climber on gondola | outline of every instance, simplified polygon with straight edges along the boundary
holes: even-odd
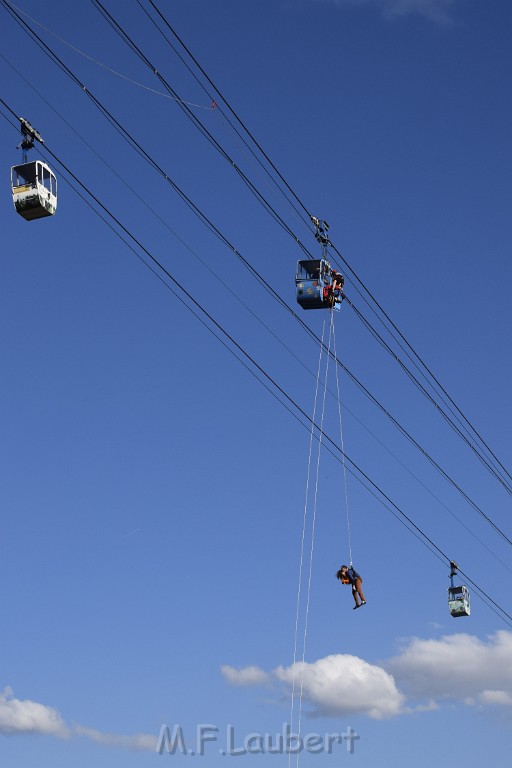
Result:
[[[323,299],[331,309],[337,302],[338,306],[342,298],[342,291],[344,283],[344,277],[335,270],[331,270],[331,284],[323,287]]]

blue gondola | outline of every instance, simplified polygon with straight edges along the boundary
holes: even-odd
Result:
[[[457,574],[457,564],[453,561],[450,562],[451,570],[450,577],[451,585],[448,589],[448,604],[450,612],[453,617],[470,616],[470,593],[466,586],[454,586],[454,578]]]
[[[295,280],[297,293],[297,301],[303,309],[331,308],[339,311],[341,305],[343,280],[342,276],[332,270],[326,259],[322,258],[317,260],[298,260]]]
[[[321,258],[317,260],[301,260],[297,262],[296,281],[297,301],[303,309],[331,309],[340,310],[344,280],[343,276],[331,268],[327,258],[327,248],[331,244],[327,233],[329,226],[327,222],[311,215],[311,220],[315,227],[315,238],[321,247]]]

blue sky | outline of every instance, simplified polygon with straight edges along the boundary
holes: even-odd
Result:
[[[324,448],[320,454],[316,509],[316,441],[313,448],[297,638],[300,662],[307,612],[305,667],[292,673],[310,434],[144,265],[71,188],[57,159],[49,161],[59,177],[58,211],[52,219],[25,223],[13,209],[8,181],[10,166],[20,161],[19,135],[9,110],[0,107],[2,241],[1,512],[0,758],[9,768],[155,765],[193,761],[222,766],[236,758],[219,754],[229,724],[239,746],[248,733],[279,733],[290,720],[292,680],[296,729],[302,679],[301,733],[343,733],[351,726],[360,737],[351,755],[341,743],[330,754],[300,755],[300,764],[397,766],[508,764],[512,703],[512,630],[473,590],[471,618],[453,620],[445,604],[449,569],[349,473],[345,491],[342,465]],[[510,205],[512,196],[510,4],[494,0],[175,0],[158,6],[310,212],[329,221],[332,241],[508,469],[512,465],[510,445]],[[239,259],[193,215],[167,183],[117,134],[86,95],[25,34],[0,4],[0,97],[41,132],[48,147],[305,412],[312,414],[319,349],[297,321],[262,289]],[[164,87],[114,32],[92,3],[18,1],[18,12],[229,241],[316,334],[322,335],[325,312],[302,312],[295,302],[294,267],[304,253],[164,92]],[[426,535],[510,615],[510,547],[340,370],[344,450]],[[510,539],[510,497],[344,303],[334,322],[337,356]],[[226,122],[224,101],[211,110],[211,89],[202,90],[145,14],[148,2],[106,0],[105,6],[309,250],[319,253],[311,228],[275,187]],[[206,745],[206,756],[156,754],[155,746],[162,724],[181,726],[188,744],[200,723],[219,727],[219,741]],[[358,612],[333,574],[349,557],[346,494],[354,564],[362,572],[368,605]],[[336,378],[330,364],[324,419],[326,432],[339,442]],[[346,296],[395,344],[364,303],[347,273]],[[265,753],[235,759],[282,765],[289,757]],[[309,599],[307,585],[315,508],[314,544]]]

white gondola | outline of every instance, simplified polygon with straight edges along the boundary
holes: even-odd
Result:
[[[456,586],[448,588],[448,603],[450,612],[453,617],[470,616],[470,596],[469,591],[466,586]]]
[[[54,174],[47,164],[40,160],[25,163],[11,167],[11,183],[14,206],[16,210],[24,219],[29,221],[40,218],[54,215],[57,207],[57,180]]]
[[[468,588],[464,585],[456,586],[454,583],[454,578],[457,574],[458,566],[454,561],[450,561],[451,570],[450,575],[451,586],[448,589],[448,604],[451,616],[455,617],[470,616],[470,594]]]

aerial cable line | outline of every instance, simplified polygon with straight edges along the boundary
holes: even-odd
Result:
[[[272,386],[308,423],[312,422],[314,427],[336,452],[341,453],[341,449],[335,442],[306,412],[257,362],[201,305],[174,277],[158,260],[87,187],[46,144],[44,149],[84,191],[132,242],[129,248],[135,253],[134,243],[188,299],[206,318],[216,330],[220,332]],[[431,547],[447,562],[451,562],[450,558],[418,527],[363,470],[345,453],[345,457],[355,471],[379,494],[394,508],[398,514],[412,526]],[[173,289],[157,271],[140,254],[136,254],[145,266],[163,282],[165,286],[175,294],[186,308],[193,309]],[[512,617],[460,569],[460,573],[477,589],[504,615],[499,617],[506,621],[507,617],[512,623]],[[1,97],[0,101],[17,120],[16,114]],[[126,243],[125,237],[109,223],[108,226]],[[210,326],[203,322],[211,331]],[[101,219],[106,220],[102,214]],[[291,410],[287,404],[287,410]],[[275,395],[280,402],[280,398]]]
[[[310,256],[309,251],[262,194],[242,171],[205,126],[186,106],[181,104],[178,98],[178,104],[200,131],[229,163],[237,172],[264,208],[285,230],[304,251]],[[173,95],[177,96],[175,91],[158,71],[132,39],[121,26],[105,8],[99,0],[90,0],[97,7],[117,33],[126,43],[141,59],[170,91]],[[480,456],[478,451],[464,435],[464,442],[470,447],[483,463],[508,492],[512,496],[512,489],[488,461]],[[420,390],[424,393],[459,436],[463,436],[462,432],[456,426],[452,420],[426,390],[422,385],[418,383]],[[414,382],[418,382],[415,376],[410,372],[402,361],[394,354],[395,359],[399,362],[402,368]],[[357,278],[361,285],[364,284]],[[367,327],[372,327],[368,322]]]
[[[435,385],[429,378],[426,372],[420,366],[406,347],[389,327],[368,298],[363,290],[359,287],[358,282],[361,282],[346,260],[341,257],[344,266],[354,275],[355,279],[351,279],[344,270],[347,282],[351,283],[353,287],[369,310],[395,342],[412,364],[426,384],[445,405],[468,436],[473,439],[472,433],[461,419],[445,397],[437,390]],[[359,318],[374,338],[380,338],[380,335],[367,319],[361,313]],[[402,364],[404,370],[411,380],[413,377],[407,367]],[[330,254],[330,259],[335,265],[339,267],[339,265]],[[333,243],[329,240],[329,245],[339,254]],[[394,351],[392,357],[396,357]]]
[[[18,23],[34,37],[39,41],[38,45],[87,95],[111,124],[130,145],[170,184],[180,197],[198,217],[242,262],[258,281],[301,325],[308,334],[319,343],[318,337],[281,297],[204,214],[195,205],[158,164],[114,117],[94,95],[30,28],[23,20],[19,18]],[[350,378],[363,392],[392,422],[407,439],[420,450],[423,454],[442,475],[469,501],[469,498],[407,431],[340,360],[336,359]],[[508,542],[512,543],[500,530],[480,509],[474,502],[470,501],[471,506],[486,518],[490,523]],[[0,0],[4,5],[4,0]]]
[[[308,417],[307,413],[278,385],[234,339],[229,333],[225,331],[203,307],[192,296],[153,255],[120,221],[78,178],[69,168],[49,147],[45,145],[46,152],[73,178],[114,222],[162,271],[175,285],[178,289],[184,293],[196,306],[250,361],[292,404],[308,421],[312,421],[318,432],[341,453],[340,449],[332,439],[326,434],[324,430]],[[346,453],[345,457],[365,478],[374,487],[391,503],[396,507],[386,495],[370,479]],[[0,101],[16,118],[16,114],[0,97]],[[448,560],[447,556],[440,550],[426,537],[433,546]],[[414,525],[411,520],[404,515],[410,523]]]
[[[38,45],[49,57],[95,104],[113,126],[141,156],[145,157],[169,182],[183,199],[190,205],[190,200],[159,167],[158,165],[131,135],[123,127],[92,93],[57,55],[41,38],[19,15],[11,6],[8,0],[0,0],[4,7],[24,31],[35,40]],[[178,104],[205,137],[237,171],[244,181],[251,192],[264,208],[276,221],[294,240],[299,247],[311,258],[311,255],[304,244],[298,239],[279,215],[236,164],[223,149],[178,95],[164,80],[141,53],[139,54],[165,86],[176,98]],[[122,33],[118,31],[121,38],[127,42]]]
[[[512,476],[497,457],[484,439],[472,424],[438,380],[430,369],[408,341],[377,300],[358,276],[346,259],[333,243],[330,243],[331,247],[340,258],[343,264],[351,273],[355,279],[378,308],[385,318],[407,346],[424,369],[447,398],[463,420],[466,422],[467,426],[480,442],[504,473],[512,480]]]
[[[331,355],[336,364],[336,393],[328,389],[332,397],[337,401],[338,405],[340,428],[340,439],[342,450],[344,450],[341,411],[341,406],[375,439],[377,443],[393,457],[435,500],[441,506],[482,546],[502,565],[512,573],[512,568],[503,561],[468,525],[434,494],[430,488],[408,467],[365,425],[347,405],[341,402],[340,389],[338,378],[338,367],[342,368],[353,381],[377,407],[383,408],[379,402],[372,399],[373,397],[353,375],[337,356],[335,334],[334,335],[334,350],[327,349],[327,353]],[[481,515],[506,541],[510,542],[506,536],[482,510],[422,447],[392,416],[389,412],[383,410],[384,415],[388,417],[401,434],[423,455],[442,476],[464,499],[475,511]],[[350,559],[352,561],[351,535],[349,514],[348,487],[346,480],[346,466],[343,454],[342,460],[344,479],[347,531]],[[299,358],[298,362],[312,376],[316,376]],[[320,345],[324,342],[319,339]],[[291,353],[296,360],[295,354]]]
[[[299,701],[298,724],[297,729],[300,738],[301,733],[303,692],[305,659],[306,652],[312,577],[317,513],[318,507],[318,494],[320,471],[320,463],[322,448],[322,438],[324,434],[324,427],[325,409],[328,375],[330,355],[328,354],[326,358],[320,422],[318,429],[317,456],[315,475],[315,481],[311,530],[309,563],[303,636],[302,651],[301,674]],[[329,325],[329,331],[328,348],[330,351],[332,336],[332,321]],[[299,761],[299,753],[298,751],[296,764],[298,767]]]
[[[179,104],[198,128],[227,161],[231,164],[270,215],[278,222],[303,249],[309,255],[309,253],[298,237],[288,226],[281,217],[241,170],[198,118],[185,106]],[[90,0],[94,5],[98,7],[120,36],[137,54],[159,79],[173,94],[177,94],[130,37],[108,12],[99,0]],[[488,461],[480,456],[478,451],[464,435],[464,442],[470,447],[483,463],[508,492],[512,495],[512,489]],[[450,426],[462,437],[462,433],[439,405],[427,392],[420,383],[420,390],[431,400]],[[400,360],[401,368],[416,382],[418,381]],[[398,356],[394,355],[395,359],[399,360]],[[151,2],[156,11],[156,6]]]
[[[360,297],[368,309],[374,316],[379,323],[397,344],[416,370],[425,383],[440,400],[441,400],[470,439],[473,439],[473,435],[444,396],[440,394],[425,372],[416,361],[405,345],[400,340],[389,327],[365,294],[356,281],[346,275],[346,280],[352,284],[353,288]],[[363,323],[365,327],[377,340],[380,336],[372,324],[362,314],[359,318]],[[412,381],[412,375],[405,365],[404,370]],[[339,265],[331,256],[331,260],[335,265],[339,267]]]
[[[340,437],[340,442],[342,454],[343,481],[344,487],[347,534],[347,539],[349,555],[349,561],[351,565],[353,561],[351,538],[351,532],[349,511],[348,490],[344,450],[343,426],[341,406],[341,394],[338,371],[338,365],[335,366],[338,414]],[[331,309],[330,313],[333,339],[333,350],[334,358],[337,359],[336,340],[334,321],[334,313]]]
[[[73,127],[12,64],[0,52],[0,57],[12,68],[66,124],[86,145],[130,190],[158,219],[177,239],[225,288],[310,375],[315,375],[306,365],[303,360],[292,351],[272,330],[240,297],[229,285],[225,283],[222,279],[169,225],[138,193]],[[443,503],[380,439],[344,404],[343,406],[374,439],[454,518],[487,550],[508,570],[512,570],[501,558],[476,535],[472,529]],[[343,470],[344,476],[348,535],[350,558],[352,559],[350,540],[350,525],[348,517],[348,504],[345,461],[343,456]],[[337,394],[338,404],[340,404],[338,376],[338,364],[341,365],[337,358],[336,349],[334,345],[334,358],[336,362]],[[340,428],[341,444],[343,449],[343,440],[340,411]],[[329,392],[334,397],[335,393]],[[468,497],[468,503],[472,503]]]
[[[193,202],[184,192],[150,155],[111,113],[80,80],[22,19],[15,19],[25,31],[34,38],[39,46],[60,69],[87,95],[112,126],[142,158],[146,160],[172,187],[182,200],[208,229],[236,255],[262,286],[271,293],[278,302],[292,311],[279,295],[230,242],[211,221]],[[11,14],[17,16],[6,4],[6,0],[0,0]]]
[[[147,202],[86,140],[8,60],[0,52],[0,56],[16,73],[25,83],[31,87],[46,104],[105,165],[169,231],[222,285],[262,326],[311,376],[315,377],[314,372],[309,369],[302,359],[291,350],[286,344],[241,298],[210,266],[199,254],[170,227],[169,223],[158,214]],[[488,551],[508,570],[512,572],[511,568],[489,547],[476,535],[474,531],[439,499],[378,437],[349,409],[347,405],[343,404],[344,408],[434,499]],[[348,516],[348,503],[345,460],[342,456],[347,514],[347,522],[350,557],[352,559],[350,543],[350,526]],[[334,335],[334,349],[333,358],[336,364],[337,395],[329,390],[330,394],[340,403],[338,376],[338,365],[343,365],[337,358]],[[342,424],[340,411],[340,433],[342,449],[343,445]],[[13,127],[18,127],[10,122]],[[322,340],[318,339],[323,344],[323,335]],[[471,504],[469,497],[467,502]]]
[[[323,342],[319,349],[319,356],[316,379],[315,388],[312,417],[310,424],[310,435],[307,466],[303,519],[300,555],[298,584],[297,593],[295,626],[294,639],[292,685],[290,715],[290,728],[292,733],[294,726],[294,712],[295,690],[296,681],[295,676],[295,667],[297,656],[298,631],[301,601],[301,597],[305,543],[305,538],[308,515],[309,503],[309,489],[311,473],[311,462],[313,450],[313,438],[315,437],[314,422],[316,415],[322,360],[324,349]],[[324,339],[326,323],[326,315],[324,315],[322,330],[322,343]],[[300,709],[302,706],[302,682],[301,680],[300,697]],[[290,767],[291,761],[291,753],[289,750],[288,757],[288,764]],[[319,444],[321,439],[321,434],[316,435]]]
[[[258,281],[287,311],[291,313],[311,337],[319,342],[318,337],[281,297],[240,253],[207,217],[195,205],[156,162],[85,86],[30,28],[21,18],[18,23],[39,41],[40,46],[86,94],[123,138],[169,183],[181,198],[207,227],[237,256]],[[387,410],[351,372],[341,361],[337,360],[351,379],[364,393],[395,425],[403,435],[415,445],[441,474],[469,501],[469,497],[460,488],[412,437]],[[509,539],[500,530],[480,509],[474,502],[470,501],[471,506],[477,511],[511,544]],[[4,0],[0,0],[4,5]]]
[[[231,286],[226,282],[220,276],[169,224],[167,219],[162,217],[130,184],[62,115],[52,105],[21,73],[0,51],[0,57],[44,102],[88,148],[132,193],[158,220],[201,264],[210,274],[214,276],[225,289],[290,355],[293,359],[311,375],[315,375],[307,366],[301,357],[294,352],[251,308]],[[233,250],[237,250],[227,242],[223,240]],[[286,309],[292,309],[286,304]],[[351,414],[356,418],[355,414]],[[271,293],[274,298],[277,298]]]
[[[227,107],[236,120],[252,141],[295,199],[307,216],[308,224],[311,217],[311,213],[302,202],[275,165],[255,138],[233,109],[225,97],[211,79],[185,44],[153,1],[154,0],[147,0],[158,14],[169,30],[177,40],[209,83]],[[142,4],[137,0],[140,6]]]
[[[287,304],[281,298],[245,259],[241,255],[237,250],[224,236],[220,234],[216,227],[201,213],[200,218],[204,219],[208,222],[208,226],[219,235],[221,240],[233,251],[238,258],[242,259],[243,263],[248,267],[251,272],[263,286],[267,288],[283,307],[290,311],[295,318],[300,322],[310,335],[312,335],[318,340],[317,336],[311,332],[307,326],[296,313],[291,310]],[[337,361],[358,385],[361,386],[360,382],[356,379],[340,361]],[[151,161],[154,167],[167,179],[169,178],[162,169],[160,169],[154,161]],[[502,535],[504,535],[484,514],[484,517],[489,520],[495,529]],[[400,427],[400,431],[409,437],[408,433]],[[431,460],[431,463],[437,468],[439,467],[436,462]],[[482,514],[481,510],[473,504],[471,505]],[[428,457],[428,455],[424,450],[420,448],[421,452]],[[451,482],[453,486],[460,490],[456,483]],[[380,406],[389,417],[390,415],[388,412]],[[398,422],[396,420],[392,419],[394,423],[398,426]],[[171,182],[176,190],[178,186]],[[413,444],[419,447],[419,446],[413,439]],[[376,399],[372,397],[373,402],[377,403]],[[507,541],[512,544],[512,542],[505,536]],[[447,478],[449,477],[443,472],[441,473]],[[363,386],[363,391],[368,392]],[[191,202],[188,197],[186,201]],[[97,0],[93,0],[96,4]],[[180,194],[183,195],[180,190]],[[467,498],[465,494],[463,495]]]
[[[311,529],[309,566],[306,598],[302,650],[299,700],[297,732],[299,739],[301,735],[304,675],[311,590],[316,523],[318,504],[318,492],[320,473],[320,463],[327,388],[330,355],[327,354],[326,359],[321,414],[318,438],[317,455]],[[311,440],[310,438],[310,451],[308,461],[308,473],[306,483],[306,501],[304,521],[305,521],[308,501],[308,492],[310,476]],[[334,333],[333,313],[331,310],[329,320],[329,329],[328,350],[330,350]],[[295,685],[296,661],[295,646],[294,649],[294,659],[292,668],[293,688]],[[312,420],[315,421],[318,386],[318,376],[315,392],[315,401]],[[301,560],[299,576],[299,583],[301,582],[302,572],[303,543],[301,549]],[[320,354],[318,370],[320,375],[322,356],[322,348],[320,348]],[[299,766],[299,754],[297,752],[296,765]],[[298,618],[299,599],[298,595],[297,611]],[[324,330],[325,328],[325,315],[324,317]]]
[[[274,389],[248,365],[227,343],[199,314],[193,307],[186,303],[182,297],[162,276],[154,267],[143,258],[130,241],[117,230],[104,214],[102,214],[72,182],[66,179],[69,185],[82,200],[112,231],[153,274],[178,300],[183,306],[191,312],[194,316],[225,348],[299,423],[303,427],[311,431],[312,423],[305,423],[286,401],[280,398]],[[381,504],[425,546],[444,564],[444,559],[419,535],[411,528],[379,497],[377,493],[362,480],[351,468],[347,469],[361,485]],[[341,461],[338,455],[330,445],[325,447],[337,461]],[[13,128],[17,130],[17,125],[4,115],[0,113]],[[313,435],[319,440],[320,436]],[[489,606],[496,614],[496,610]],[[54,159],[59,160],[53,155]]]
[[[390,325],[406,345],[419,363],[441,391],[445,395],[472,432],[511,481],[512,476],[500,461],[484,439],[458,406],[421,357],[411,345],[374,296],[359,277],[338,249],[331,243],[334,250],[369,297],[374,303]],[[155,3],[151,0],[147,0],[199,70],[228,108],[241,127],[247,134],[298,203],[310,218],[311,213],[282,175],[258,142],[214,83]],[[136,1],[141,5],[140,0]]]
[[[215,105],[216,113],[221,115],[229,125],[255,160],[292,207],[297,215],[309,229],[310,221],[309,213],[306,211],[307,216],[304,216],[273,176],[254,150],[246,140],[240,131],[215,99],[171,41],[139,0],[135,0],[141,9],[170,47],[202,90]],[[179,42],[214,89],[218,97],[222,99],[230,111],[240,123],[240,121],[220,92],[183,43],[178,37]],[[277,170],[246,127],[242,123],[243,128],[278,175],[282,178]],[[152,4],[155,9],[177,38],[175,33],[157,8]],[[287,187],[286,181],[282,179]]]
[[[361,313],[355,306],[351,300],[346,297],[344,298],[356,315],[370,331],[377,341],[390,355],[399,365],[413,383],[439,412],[457,434],[475,454],[482,463],[503,486],[511,496],[512,494],[512,489],[509,484],[487,459],[481,455],[477,448],[455,424],[424,387],[382,337],[368,322]]]
[[[181,101],[178,96],[178,102],[181,109],[185,110],[190,119],[194,122],[201,132],[209,138],[210,143],[213,143],[216,148],[230,163],[241,175],[246,182],[250,189],[255,195],[258,200],[270,214],[291,236],[294,240],[304,251],[311,258],[311,254],[293,231],[288,226],[274,209],[263,196],[236,165],[209,132],[190,110],[179,102]],[[159,78],[172,93],[177,96],[176,92],[171,88],[149,61],[117,23],[113,18],[99,2],[99,0],[91,0],[95,5],[102,9],[102,12],[105,17],[125,42],[134,50]],[[60,66],[65,68],[65,71],[70,72],[70,70],[62,64],[59,58],[52,52],[50,57],[54,60],[58,60]],[[30,27],[23,22],[24,26],[29,29],[31,34],[40,40],[43,45],[48,48],[33,31]],[[80,85],[94,101],[98,103],[96,99],[92,95],[81,83]],[[101,107],[110,122],[113,119],[106,109]],[[15,12],[11,10],[4,0],[0,0],[11,13],[12,16]],[[124,129],[115,121],[119,130],[124,131]],[[79,83],[78,79],[71,73],[72,78]],[[443,413],[442,409],[436,404],[436,408]],[[489,466],[484,460],[483,462],[484,466]],[[144,153],[149,161],[149,156],[144,151]],[[181,197],[183,195],[176,189],[176,190]],[[356,276],[357,280],[363,285],[361,281]],[[447,419],[448,423],[452,423],[450,419]],[[138,152],[140,149],[140,145],[134,144],[139,147]],[[512,489],[508,489],[510,493],[512,493]],[[128,142],[134,141],[132,137],[130,141]],[[336,252],[340,255],[335,247]],[[496,476],[496,472],[492,474]],[[189,204],[190,200],[186,203]],[[170,183],[174,185],[172,181]],[[365,290],[367,290],[364,285]]]
[[[49,103],[35,88],[34,90],[45,102],[74,132],[110,169],[148,208],[153,214],[159,218],[174,236],[211,272],[224,286],[271,335],[304,367],[307,372],[314,376],[313,372],[309,370],[302,360],[291,351],[287,346],[240,298],[209,266],[198,254],[194,252],[186,242],[148,205],[138,194],[88,143]],[[383,444],[358,418],[345,404],[344,406],[348,411],[375,440],[397,460],[402,467],[408,471],[421,486],[447,511],[486,549],[508,570],[511,570],[497,554],[489,547],[456,515],[444,504],[439,499],[427,486],[390,451],[388,447]],[[19,76],[23,78],[28,85],[33,88],[29,82],[15,69],[11,63],[6,60],[4,56],[0,53],[0,57],[13,68]],[[296,417],[293,413],[283,401],[277,398],[282,405],[291,413]],[[263,381],[256,376],[259,382],[262,383],[275,397],[275,395]],[[90,204],[75,187],[75,190],[90,207]],[[336,352],[334,352],[334,358],[339,365],[344,365],[336,358]],[[342,455],[344,475],[346,470],[344,458]],[[15,129],[17,126],[5,118]],[[130,247],[129,243],[123,239],[123,241]],[[251,373],[254,373],[251,369],[247,368]],[[336,368],[336,376],[338,375],[337,366]],[[348,511],[348,498],[347,500],[347,513]],[[136,251],[133,252],[140,258]],[[177,296],[180,301],[182,301],[181,297]],[[152,269],[150,265],[147,265],[149,269]],[[469,504],[472,501],[468,497]],[[219,340],[226,346],[220,338]],[[342,439],[342,449],[343,447],[343,437]],[[349,531],[349,541],[350,539],[350,529]],[[102,217],[107,224],[109,223]],[[347,523],[349,526],[348,519],[347,515]],[[345,481],[345,490],[346,488],[346,479]],[[239,361],[244,365],[242,360]],[[98,211],[94,211],[99,215]],[[160,277],[156,272],[156,276]],[[305,426],[302,422],[299,422]]]
[[[172,95],[176,97],[176,103],[200,132],[228,163],[233,168],[256,199],[275,221],[292,237],[295,242],[305,253],[309,255],[308,250],[280,215],[221,145],[211,132],[183,101],[174,89],[145,55],[128,34],[105,8],[99,0],[90,0],[100,11],[120,37],[128,46],[146,65]]]
[[[292,314],[310,336],[318,342],[318,337],[281,297],[203,213],[145,150],[73,73],[22,19],[17,18],[18,22],[26,32],[36,38],[39,46],[87,95],[120,135],[170,184],[180,197],[191,209],[197,216],[242,262],[259,283],[275,298],[282,307]],[[337,360],[337,364],[341,365],[349,377],[363,392],[395,425],[403,435],[425,455],[436,469],[440,466],[419,445],[389,412],[352,373],[341,361]],[[440,468],[441,473],[459,491],[459,486]],[[473,507],[487,519],[485,515],[475,503],[470,502]],[[490,521],[493,527],[511,543],[495,524]],[[9,12],[13,15],[18,15],[8,7]],[[5,5],[6,1],[0,0]],[[464,497],[468,497],[461,491]]]
[[[154,89],[127,76],[115,70],[67,41],[39,22],[21,9],[9,0],[7,0],[13,9],[14,9],[24,16],[37,26],[66,46],[83,57],[114,75],[144,90],[171,100],[178,100],[190,106],[207,110],[212,111],[215,107],[211,105],[207,106],[177,98],[167,93]]]

